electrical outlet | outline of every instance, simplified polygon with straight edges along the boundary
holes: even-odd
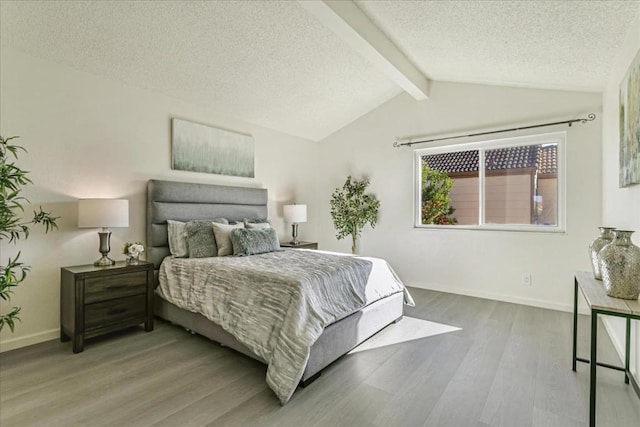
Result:
[[[531,286],[532,284],[532,274],[530,273],[523,273],[521,277],[521,284],[524,286]]]

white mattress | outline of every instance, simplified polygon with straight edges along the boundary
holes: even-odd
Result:
[[[359,258],[367,260],[372,263],[372,269],[365,290],[365,295],[366,305],[370,304],[399,291],[404,290],[405,304],[410,306],[414,306],[414,301],[402,282],[397,275],[386,261],[379,258],[358,256]],[[334,255],[345,256],[354,256],[349,254],[327,251],[316,250],[316,251]],[[308,250],[306,249],[298,249],[301,250]]]

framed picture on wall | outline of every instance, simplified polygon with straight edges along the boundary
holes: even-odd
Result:
[[[627,72],[620,85],[620,153],[619,160],[620,164],[619,177],[620,187],[625,187],[632,184],[636,184],[640,183],[640,49],[635,56]]]
[[[254,141],[253,136],[200,124],[176,118],[172,118],[172,168],[178,170],[254,178]]]

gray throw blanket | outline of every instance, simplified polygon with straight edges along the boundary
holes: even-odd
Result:
[[[287,250],[246,257],[220,257],[196,259],[167,259],[160,268],[160,294],[169,301],[187,310],[200,313],[219,325],[268,363],[267,382],[283,404],[287,402],[295,390],[303,374],[311,348],[326,326],[351,314],[365,305],[365,287],[373,264],[369,261],[353,257],[338,256],[311,251]],[[179,278],[180,286],[167,287],[167,278]]]

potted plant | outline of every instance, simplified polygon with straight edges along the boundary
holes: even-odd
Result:
[[[330,204],[333,223],[337,231],[337,237],[339,240],[351,235],[352,240],[352,253],[356,255],[357,249],[358,239],[363,228],[368,224],[373,228],[376,224],[380,203],[374,195],[364,193],[369,183],[368,179],[356,180],[349,176],[341,188],[336,188],[332,195]]]
[[[30,202],[20,195],[24,186],[33,183],[27,176],[28,172],[24,171],[15,164],[19,151],[27,152],[23,147],[15,145],[10,141],[18,137],[4,138],[0,135],[0,241],[5,240],[14,244],[21,239],[28,239],[31,224],[42,224],[47,232],[57,227],[56,220],[60,217],[53,217],[51,212],[44,212],[41,207],[33,215],[32,219],[25,221],[21,217],[20,213],[24,211],[23,204]],[[18,252],[14,259],[8,258],[5,264],[0,258],[0,299],[9,301],[14,288],[24,280],[31,267],[19,261],[22,252]],[[0,313],[0,332],[6,324],[13,333],[16,320],[19,320],[20,307],[14,307],[6,314]]]

